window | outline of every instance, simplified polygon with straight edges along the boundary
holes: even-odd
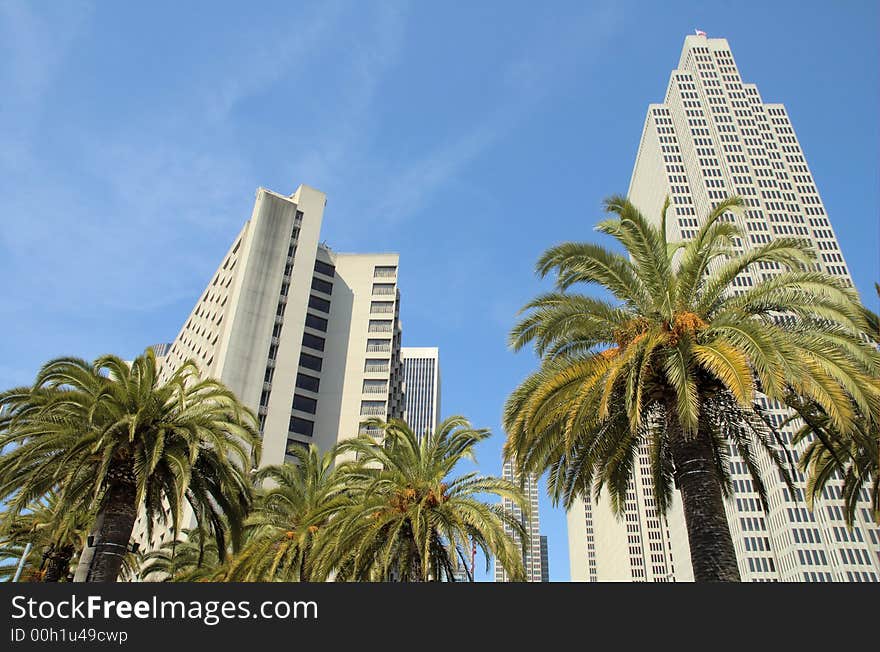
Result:
[[[296,387],[315,392],[319,392],[320,379],[316,377],[301,373],[298,373],[296,379]]]
[[[374,283],[373,288],[372,295],[394,295],[394,284],[380,283]]]
[[[313,421],[293,416],[290,420],[289,425],[289,432],[296,434],[304,435],[310,437],[313,435],[314,425]]]
[[[368,339],[366,348],[368,352],[390,352],[391,348],[391,340],[381,339]]]
[[[296,394],[294,396],[292,405],[293,409],[315,414],[317,407],[317,402],[315,399]]]
[[[387,394],[387,382],[384,380],[370,380],[368,379],[363,381],[363,393],[370,394]]]
[[[321,337],[304,332],[302,342],[303,345],[316,350],[323,351],[325,346],[325,339]]]
[[[313,296],[310,296],[308,305],[312,308],[325,313],[330,313],[330,302],[324,299]]]
[[[312,281],[311,288],[326,294],[332,294],[333,284],[318,278],[314,277]]]
[[[329,277],[334,277],[335,273],[335,268],[334,266],[316,259],[314,269],[317,272]]]
[[[301,353],[299,362],[300,366],[317,371],[321,371],[322,367],[322,358],[304,353]]]
[[[367,358],[365,362],[364,372],[387,372],[389,369],[389,360],[385,359],[371,359]]]
[[[390,314],[394,312],[394,302],[390,301],[371,301],[371,313],[377,313],[381,314],[385,313]]]
[[[385,401],[361,401],[361,416],[380,416],[385,415],[386,410],[385,408],[386,404]]]
[[[309,313],[307,313],[305,323],[306,326],[325,332],[327,331],[328,321],[325,319]]]
[[[391,333],[393,329],[392,320],[370,320],[369,323],[368,332],[373,333]]]
[[[395,277],[397,269],[396,266],[376,266],[374,269],[374,278],[384,278]]]

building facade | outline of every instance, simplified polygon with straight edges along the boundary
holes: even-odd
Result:
[[[165,356],[162,373],[165,378],[186,359],[194,360],[203,374],[221,380],[258,415],[262,444],[261,465],[284,464],[292,447],[314,443],[325,451],[344,438],[356,436],[364,419],[403,417],[403,407],[397,254],[338,254],[319,241],[326,197],[321,191],[302,185],[290,197],[258,188],[253,212],[227,252]],[[136,528],[144,549],[155,547],[168,532],[157,531],[153,541],[146,541],[141,521]]]
[[[672,73],[663,104],[650,104],[627,196],[645,215],[657,220],[666,196],[672,201],[667,218],[667,235],[670,240],[691,239],[717,202],[730,195],[742,196],[746,204],[743,215],[728,214],[725,219],[736,222],[746,236],[737,246],[741,252],[787,235],[812,241],[821,269],[852,286],[847,266],[785,106],[764,102],[755,85],[743,82],[726,39],[687,36],[678,66]],[[726,507],[743,581],[877,581],[880,576],[880,532],[866,509],[857,509],[855,526],[850,531],[844,522],[840,483],[831,481],[811,513],[803,501],[804,476],[796,472],[797,493],[790,492],[765,456],[759,463],[768,488],[769,512],[764,511],[742,459],[732,449],[730,467],[735,490]],[[614,518],[606,501],[584,500],[568,513],[572,580],[580,581],[688,581],[693,579],[681,506],[677,503],[665,519],[658,516],[646,451],[641,451],[622,520]],[[749,287],[782,271],[764,264],[736,278],[733,290]],[[787,414],[783,407],[760,396],[758,401],[778,426]],[[793,427],[781,430],[784,441],[790,445]]]
[[[540,535],[541,577],[541,582],[549,582],[549,560],[548,539],[546,535]]]
[[[519,484],[522,488],[529,506],[529,514],[524,514],[522,509],[515,503],[506,497],[502,501],[502,506],[505,511],[523,524],[529,535],[529,540],[523,555],[523,564],[527,582],[543,582],[542,563],[542,547],[538,507],[538,478],[533,474],[523,479],[517,474],[511,461],[505,460],[503,464],[502,475],[503,479]],[[509,575],[496,557],[494,573],[495,582],[507,582],[511,580]],[[519,536],[509,526],[505,525],[505,530],[519,545],[520,541]]]
[[[440,419],[440,381],[439,350],[435,347],[402,347],[400,352],[403,372],[405,417],[409,426],[420,438],[435,431]]]

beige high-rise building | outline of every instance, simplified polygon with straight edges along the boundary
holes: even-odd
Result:
[[[397,253],[362,254],[336,253],[319,240],[326,197],[321,191],[302,185],[290,197],[258,188],[253,212],[224,257],[165,356],[162,374],[166,376],[186,359],[194,359],[204,374],[219,379],[258,415],[263,447],[261,465],[282,464],[292,447],[314,443],[324,451],[345,438],[356,436],[364,419],[375,416],[384,419],[403,416]],[[136,528],[143,548],[158,546],[167,532],[157,531],[153,541],[146,541],[141,520]]]
[[[739,194],[747,203],[745,214],[726,216],[740,226],[746,237],[739,245],[741,252],[783,236],[807,238],[814,244],[819,263],[826,272],[852,284],[842,253],[784,105],[764,102],[754,84],[743,83],[726,39],[687,36],[678,67],[672,72],[664,103],[649,106],[628,195],[645,215],[657,219],[666,195],[672,199],[666,232],[671,241],[694,237],[701,221],[720,199]],[[840,482],[830,482],[812,513],[803,501],[804,475],[797,473],[798,492],[793,496],[765,457],[759,463],[768,485],[769,513],[765,513],[741,458],[731,450],[730,470],[735,490],[726,507],[742,578],[746,581],[877,581],[880,576],[880,532],[865,507],[857,510],[855,526],[850,531],[844,522]],[[568,514],[571,575],[574,581],[689,581],[693,578],[683,517],[678,500],[666,518],[658,516],[646,452],[641,450],[622,521],[615,518],[606,502],[580,501]],[[746,288],[781,271],[765,264],[737,278],[734,286]],[[781,425],[786,410],[763,397],[758,400],[776,424]],[[781,430],[785,443],[790,445],[793,428]]]
[[[502,506],[505,512],[511,514],[524,525],[529,535],[529,540],[523,555],[523,563],[527,582],[539,582],[543,581],[542,564],[542,552],[538,504],[538,477],[532,474],[527,477],[520,483],[520,476],[516,473],[512,461],[504,460],[501,478],[521,485],[529,506],[529,514],[525,514],[521,508],[508,498],[502,499]],[[496,557],[494,570],[495,582],[506,582],[511,581],[509,575]],[[519,537],[509,526],[505,525],[505,532],[519,544]]]

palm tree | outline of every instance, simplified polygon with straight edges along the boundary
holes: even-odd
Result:
[[[295,459],[294,463],[265,467],[255,474],[255,481],[267,485],[259,492],[253,511],[247,523],[246,542],[239,553],[232,559],[224,575],[226,581],[318,581],[324,579],[316,574],[313,553],[317,541],[323,534],[329,522],[346,502],[343,496],[345,486],[340,476],[333,468],[336,454],[334,449],[321,454],[315,444],[307,447],[293,447],[289,452]]]
[[[106,355],[91,363],[77,358],[59,358],[44,365],[33,387],[16,388],[0,395],[0,452],[0,499],[8,499],[7,517],[13,518],[47,492],[56,491],[61,510],[97,513],[93,532],[95,547],[87,581],[116,581],[139,509],[143,510],[150,536],[154,521],[178,531],[184,506],[188,504],[201,525],[213,532],[219,549],[225,553],[228,537],[235,546],[240,542],[241,526],[251,503],[252,491],[247,472],[260,452],[254,416],[218,380],[200,379],[195,363],[187,362],[160,384],[155,354],[149,349],[129,365],[118,357]]]
[[[855,421],[855,427],[850,434],[843,434],[835,428],[828,415],[814,400],[803,400],[796,396],[789,396],[785,402],[794,410],[789,421],[800,420],[799,427],[793,439],[794,444],[805,442],[806,446],[800,459],[800,466],[807,474],[806,499],[811,509],[816,498],[820,496],[831,479],[841,478],[846,520],[850,526],[854,523],[856,510],[864,495],[864,491],[868,491],[871,516],[875,522],[880,523],[880,427],[876,419],[867,418],[859,414]],[[866,335],[876,346],[880,346],[880,316],[865,308],[864,313],[867,324]],[[875,284],[875,289],[880,297],[880,285]],[[854,411],[858,412],[858,406],[853,406]]]
[[[812,509],[816,499],[820,498],[830,480],[842,479],[842,495],[844,502],[844,515],[849,526],[853,525],[857,508],[864,498],[863,491],[867,490],[871,516],[880,525],[880,475],[877,470],[880,459],[880,428],[875,420],[867,418],[857,419],[852,431],[844,435],[832,425],[827,413],[815,401],[806,401],[791,395],[786,402],[793,411],[787,422],[798,421],[798,426],[792,439],[794,445],[805,443],[805,447],[800,457],[799,466],[807,475],[805,495],[808,506]]]
[[[782,450],[755,410],[755,391],[779,401],[790,393],[817,401],[840,432],[852,432],[857,413],[878,415],[878,391],[871,381],[880,369],[877,353],[858,339],[866,323],[854,291],[840,281],[810,268],[812,257],[806,242],[784,237],[741,254],[738,250],[744,237],[729,214],[740,211],[743,201],[732,197],[716,205],[693,240],[668,244],[666,237],[667,200],[655,227],[626,198],[614,197],[605,202],[611,217],[596,228],[624,245],[628,257],[589,243],[563,243],[548,250],[537,263],[540,276],[555,273],[557,290],[540,296],[523,308],[528,313],[512,330],[510,341],[515,350],[532,343],[543,364],[514,391],[505,405],[506,455],[515,459],[522,472],[549,472],[552,496],[570,506],[576,497],[608,489],[613,509],[620,515],[639,449],[648,453],[660,513],[666,512],[675,485],[681,493],[696,581],[739,581],[738,565],[724,510],[724,498],[730,489],[727,467],[731,448],[741,455],[762,493],[756,455],[762,450],[783,469]],[[611,294],[611,301],[566,291],[576,283],[597,284]],[[742,273],[757,268],[780,270],[755,286],[744,280]]]
[[[24,564],[18,582],[42,582],[46,571],[40,569],[41,561],[41,552],[36,546],[29,546],[17,538],[1,537],[0,542],[0,581],[12,581],[16,574],[20,563]],[[22,563],[22,555],[26,557]]]
[[[140,579],[144,581],[184,582],[201,581],[212,581],[223,573],[223,565],[214,540],[210,539],[208,534],[197,528],[182,530],[183,538],[171,540],[160,547],[145,554],[139,573]]]
[[[37,502],[32,509],[12,520],[7,519],[4,511],[0,518],[6,525],[0,538],[0,559],[10,562],[0,566],[0,579],[12,579],[22,556],[26,554],[21,581],[42,582],[73,581],[71,564],[86,547],[89,528],[95,519],[95,514],[78,511],[64,511],[59,509],[59,502],[55,494],[49,494],[45,499]],[[126,580],[132,578],[139,564],[139,555],[130,551],[124,556],[120,576]]]
[[[20,514],[14,519],[7,518],[5,512],[0,518],[5,524],[0,540],[0,546],[11,553],[19,548],[23,551],[28,543],[32,544],[32,553],[27,556],[29,565],[37,556],[41,559],[38,572],[43,582],[58,582],[67,579],[70,574],[70,564],[76,553],[82,550],[86,543],[86,535],[95,515],[76,510],[72,511],[60,509],[60,503],[57,494],[51,493],[44,499],[39,501],[26,513]]]
[[[463,458],[473,458],[473,446],[489,437],[489,430],[475,429],[460,415],[443,420],[435,432],[420,439],[404,421],[393,419],[389,423],[375,418],[365,422],[366,432],[339,445],[340,454],[353,454],[355,460],[340,464],[339,472],[347,489],[347,502],[321,539],[320,554],[324,570],[333,569],[337,580],[371,581],[395,579],[412,582],[450,580],[473,544],[479,547],[488,558],[494,555],[517,580],[523,577],[522,550],[505,531],[505,524],[525,543],[527,534],[522,524],[498,504],[486,504],[479,499],[479,495],[493,495],[512,500],[527,511],[528,507],[520,489],[511,482],[470,472],[455,478],[449,477],[455,466]],[[370,431],[382,433],[377,439],[369,435]]]

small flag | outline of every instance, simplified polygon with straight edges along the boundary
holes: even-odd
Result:
[[[701,36],[706,37],[706,32],[702,30],[698,29],[696,29],[695,32],[697,36]]]

